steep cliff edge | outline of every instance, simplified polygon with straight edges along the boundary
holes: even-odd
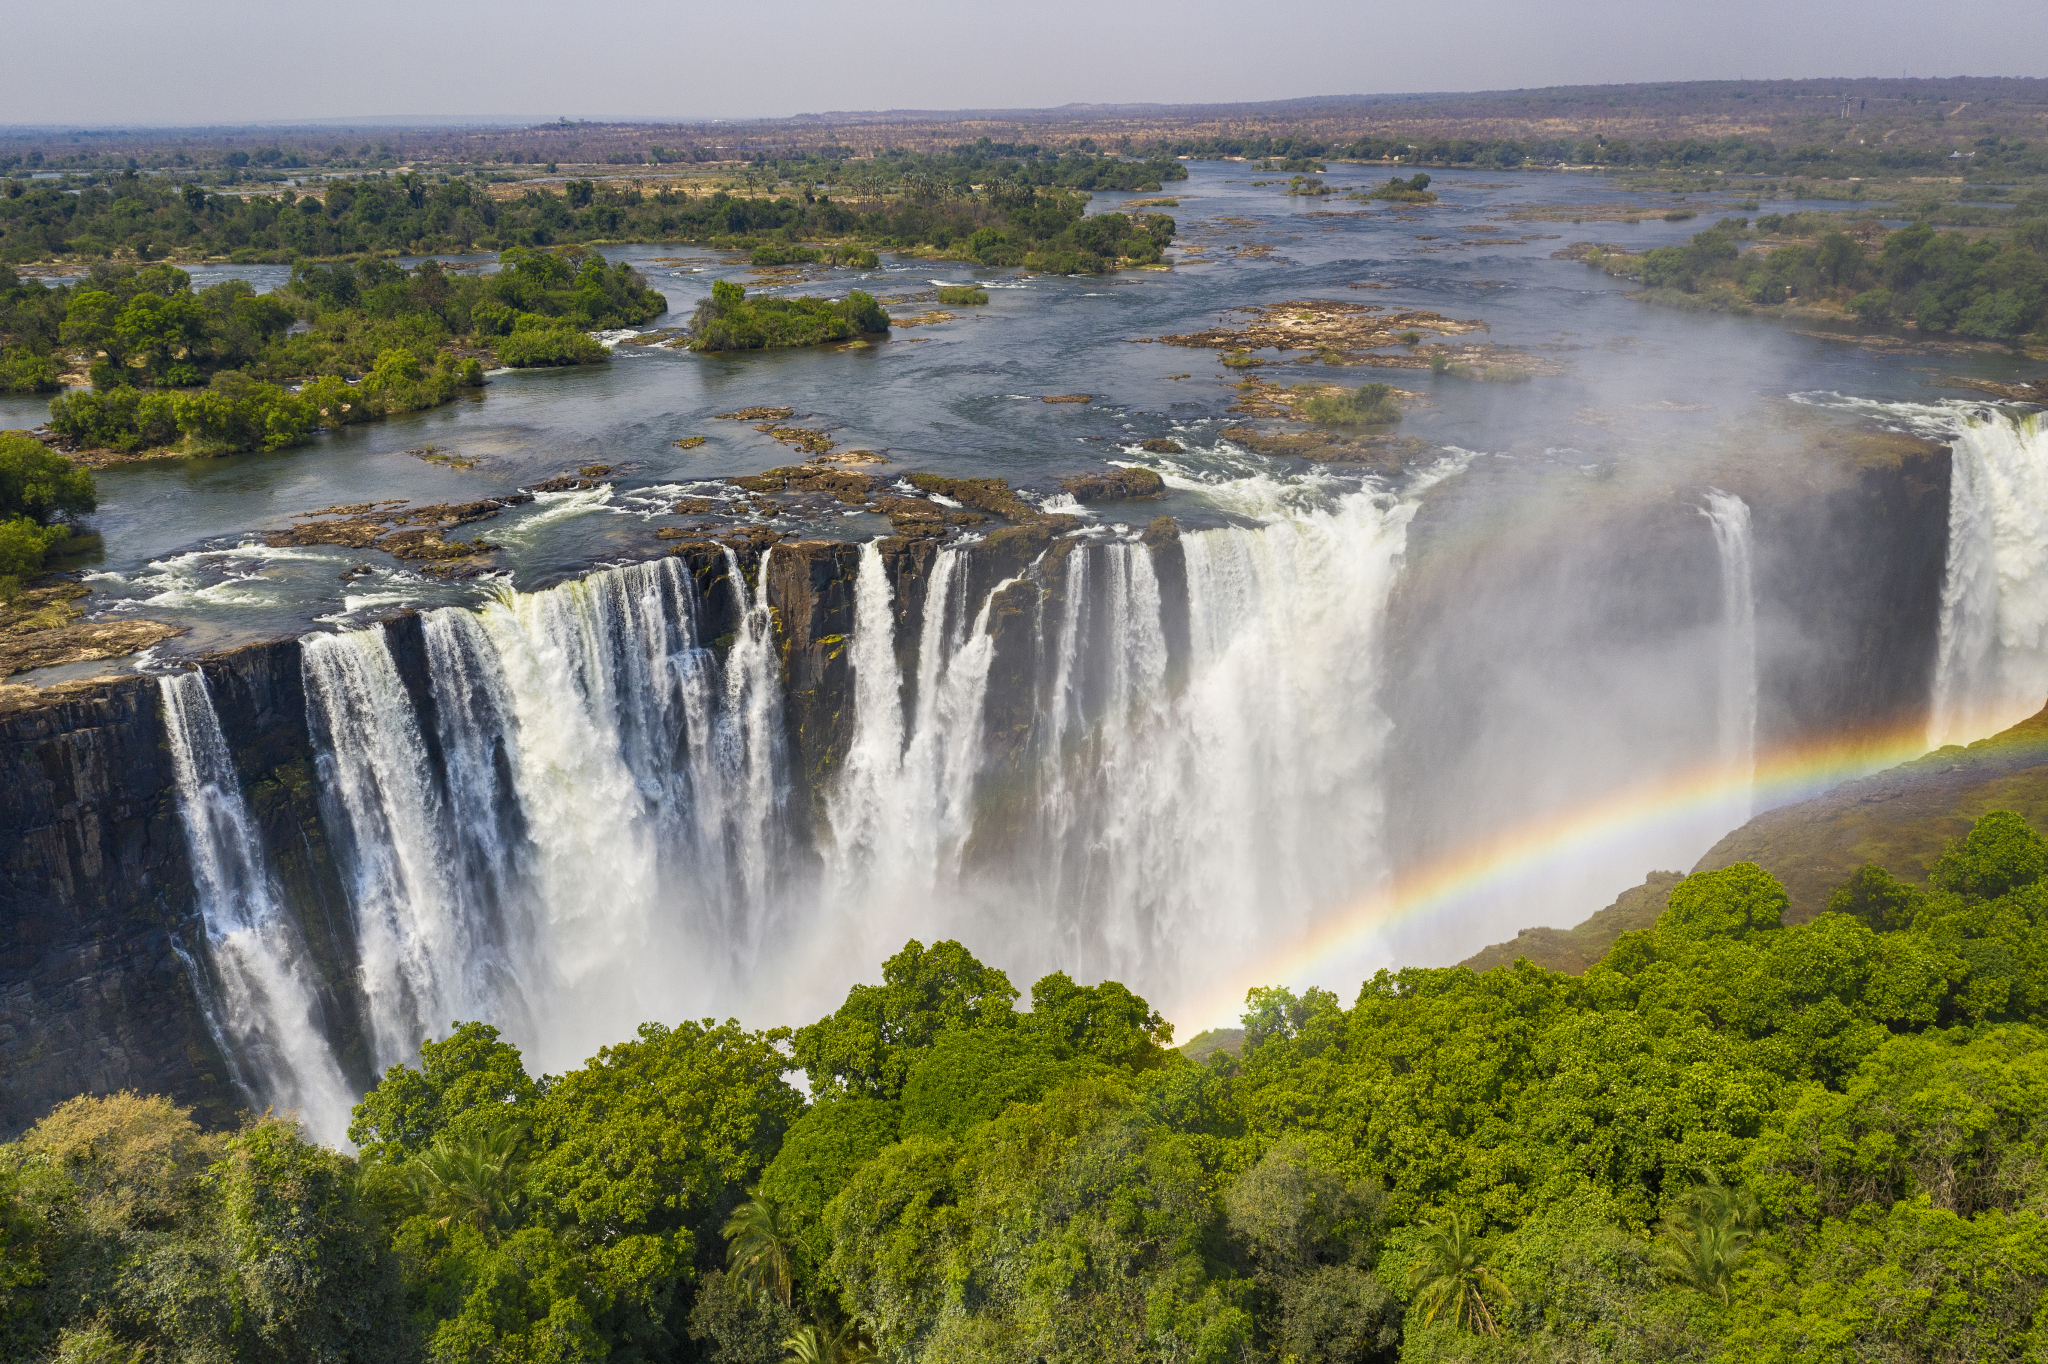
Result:
[[[40,1118],[52,1104],[81,1090],[103,1093],[125,1088],[164,1093],[221,1117],[235,1105],[226,1071],[203,1022],[190,975],[181,961],[200,937],[154,678],[129,677],[0,719],[0,1072],[0,1133],[11,1134]]]
[[[2048,708],[2018,725],[1966,747],[1950,746],[1807,800],[1765,812],[1723,837],[1691,870],[1712,871],[1740,862],[1755,862],[1777,877],[1790,895],[1787,923],[1804,923],[1823,913],[1834,890],[1860,865],[1873,861],[1905,881],[1926,885],[1928,865],[1990,809],[2013,810],[2037,828],[2048,828]],[[1524,929],[1514,940],[1484,948],[1461,964],[1481,971],[1522,958],[1549,969],[1579,973],[1606,953],[1621,933],[1653,926],[1678,875],[1654,871],[1644,885],[1627,891],[1611,906],[1572,929]]]

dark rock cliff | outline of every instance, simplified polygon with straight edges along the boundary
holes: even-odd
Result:
[[[207,965],[155,680],[128,676],[0,717],[0,1134],[13,1134],[70,1094],[130,1088],[170,1094],[220,1123],[242,1104],[206,1024]],[[1669,495],[1619,501],[1564,549],[1509,525],[1473,554],[1469,537],[1433,535],[1426,507],[1388,627],[1394,836],[1400,855],[1420,854],[1418,829],[1455,828],[1485,804],[1443,773],[1464,764],[1483,777],[1502,744],[1501,730],[1476,723],[1473,699],[1501,676],[1502,620],[1519,621],[1526,657],[1569,658],[1609,629],[1677,640],[1711,626],[1720,612],[1713,547],[1691,499]],[[1760,596],[1769,597],[1771,639],[1820,641],[1812,648],[1773,646],[1766,672],[1765,722],[1775,736],[1888,720],[1925,704],[1946,535],[1946,451],[1857,468],[1782,504],[1754,489]],[[345,1067],[359,1084],[374,1079],[353,969],[354,931],[336,847],[330,846],[296,640],[251,645],[201,662],[283,901],[300,925],[324,984],[321,1003]],[[698,638],[723,653],[741,625],[734,569],[771,609],[783,668],[785,740],[799,834],[823,819],[822,796],[846,755],[853,725],[850,650],[861,549],[853,544],[738,539],[675,544],[693,582]],[[1085,543],[1061,538],[1058,518],[1039,518],[996,530],[968,551],[959,576],[970,604],[1009,581],[989,605],[992,656],[985,711],[989,736],[971,864],[1031,856],[1015,842],[1031,792],[1048,644]],[[939,542],[909,534],[879,544],[891,588],[905,711],[915,706],[916,657]],[[1144,536],[1158,582],[1170,675],[1185,674],[1189,634],[1185,558],[1174,523],[1161,517]],[[385,623],[388,640],[436,766],[432,691],[420,617],[406,613]],[[1591,582],[1609,585],[1596,613],[1578,612],[1560,629],[1555,607]],[[1424,791],[1468,807],[1433,809],[1409,793]]]
[[[37,1119],[55,1102],[83,1090],[103,1093],[126,1088],[166,1093],[220,1116],[233,1106],[231,1087],[200,1015],[190,976],[179,958],[197,944],[198,928],[154,679],[132,677],[0,720],[0,1073],[0,1132],[11,1134]]]

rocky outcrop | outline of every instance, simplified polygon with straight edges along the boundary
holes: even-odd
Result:
[[[235,1103],[224,1065],[207,1032],[185,959],[198,949],[200,938],[154,679],[131,677],[0,719],[0,1076],[0,1134],[12,1135],[41,1117],[54,1103],[82,1090],[104,1093],[126,1088],[165,1093],[221,1118]]]

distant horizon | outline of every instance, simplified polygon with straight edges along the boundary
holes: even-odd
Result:
[[[0,135],[141,130],[156,132],[289,132],[294,130],[517,128],[586,124],[600,126],[688,126],[722,124],[771,124],[810,121],[956,121],[1042,117],[1066,114],[1242,110],[1279,112],[1286,106],[1347,105],[1558,93],[1726,86],[1781,86],[1820,82],[1852,86],[1873,83],[1938,84],[1948,82],[2014,81],[2041,84],[2043,100],[2048,100],[2048,76],[1957,74],[1921,76],[1811,75],[1768,77],[1704,77],[1695,79],[1577,82],[1541,85],[1306,94],[1258,100],[1067,101],[1060,104],[807,110],[783,114],[527,113],[432,113],[262,117],[208,120],[131,118],[105,120],[0,121]]]
[[[0,95],[0,126],[45,128],[441,125],[522,117],[476,110],[632,108],[616,122],[782,121],[802,110],[1045,111],[1081,104],[1140,108],[1274,102],[1314,90],[1462,93],[1724,80],[1845,80],[2006,66],[2009,75],[2048,76],[2048,9],[2032,0],[1972,0],[1933,23],[1922,6],[1830,0],[1790,7],[1764,0],[1730,0],[1709,13],[1649,10],[1611,0],[1473,0],[1455,13],[1303,0],[1277,16],[1250,14],[1222,0],[1191,0],[1172,11],[1100,0],[1051,0],[1025,13],[896,0],[854,9],[826,0],[791,0],[768,21],[746,7],[601,0],[569,16],[536,0],[506,0],[488,20],[429,0],[353,0],[339,15],[238,0],[210,0],[194,13],[126,0],[82,0],[68,7],[23,7],[7,25],[18,58]]]

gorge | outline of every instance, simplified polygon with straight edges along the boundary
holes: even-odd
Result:
[[[1605,494],[1563,540],[1554,526],[1495,534],[1481,552],[1438,553],[1485,457],[1456,453],[1405,479],[1329,489],[1263,474],[1165,473],[1228,510],[1229,524],[1184,531],[1171,522],[942,544],[926,539],[681,542],[666,556],[471,607],[407,611],[367,627],[239,647],[163,677],[131,676],[0,719],[8,905],[23,929],[4,998],[10,1129],[80,1087],[147,1086],[219,1115],[244,1105],[299,1108],[316,1136],[339,1141],[355,1094],[455,1019],[490,1018],[547,1068],[570,1064],[651,1016],[800,1009],[844,989],[846,968],[909,936],[956,937],[1034,969],[1127,979],[1198,1027],[1325,925],[1374,900],[1399,906],[1401,879],[1576,805],[1587,783],[1705,769],[1709,796],[1607,849],[1597,874],[1627,884],[1672,854],[1691,859],[1760,806],[1804,793],[1777,780],[1775,754],[1852,737],[1833,774],[1882,766],[1916,725],[1944,740],[1977,738],[2038,709],[2048,672],[2033,616],[2047,588],[2026,479],[2048,450],[2039,418],[1901,404],[1885,415],[1937,439],[1794,486],[1758,478],[1668,495]],[[1412,923],[1388,909],[1365,938],[1315,962],[1318,973],[1418,954]],[[1528,725],[1537,681],[1549,708],[1587,707],[1587,727]],[[1582,913],[1605,898],[1564,877],[1555,893]]]

